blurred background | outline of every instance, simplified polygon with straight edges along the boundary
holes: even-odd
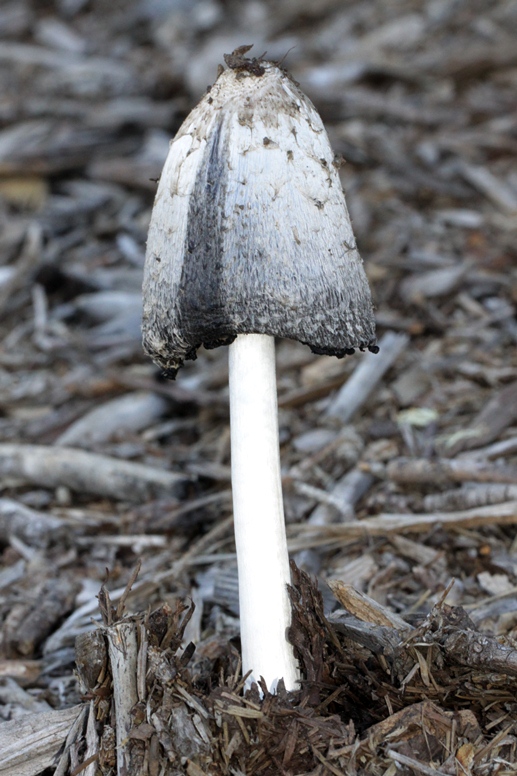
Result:
[[[210,632],[232,638],[238,633],[235,564],[231,524],[226,348],[202,353],[168,384],[140,351],[140,290],[146,237],[155,189],[172,135],[216,75],[218,65],[236,46],[254,43],[252,54],[283,61],[323,115],[334,150],[346,160],[341,172],[353,224],[375,299],[381,353],[342,360],[316,356],[295,342],[278,344],[279,403],[286,509],[292,553],[319,576],[347,581],[398,612],[427,612],[453,575],[459,579],[450,596],[474,610],[488,597],[515,590],[517,567],[513,528],[499,526],[501,506],[517,500],[517,248],[517,4],[512,0],[253,0],[249,2],[206,0],[1,0],[0,5],[0,501],[0,651],[5,680],[0,691],[0,718],[74,701],[73,640],[97,612],[96,593],[108,567],[115,600],[140,556],[144,564],[130,606],[143,608],[188,592],[198,604],[189,635],[199,643]],[[428,516],[427,530],[404,538],[389,530],[324,539],[326,527],[387,514]],[[22,704],[13,689],[15,665],[30,663],[34,686]],[[444,529],[439,514],[483,507],[477,523]],[[514,593],[507,610],[489,613],[490,628],[509,633],[516,625],[507,612],[517,606]],[[517,511],[506,506],[506,523]]]

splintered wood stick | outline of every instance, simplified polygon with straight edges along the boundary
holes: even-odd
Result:
[[[4,315],[4,310],[17,291],[27,285],[30,277],[38,265],[41,255],[43,236],[41,224],[33,221],[28,228],[20,257],[13,266],[13,272],[7,280],[2,285],[0,291],[0,315]]]
[[[355,519],[354,512],[354,507],[358,500],[367,492],[374,480],[373,476],[356,467],[349,471],[340,479],[336,483],[330,492],[323,491],[298,480],[294,481],[293,486],[296,491],[320,502],[310,515],[308,523],[312,525],[325,525],[330,523],[347,521]]]
[[[131,715],[131,710],[138,700],[137,685],[137,665],[138,651],[136,629],[136,624],[131,620],[124,620],[107,627],[105,633],[108,643],[108,648],[113,679],[113,691],[116,719],[117,761],[117,774],[121,776],[131,773],[130,765],[129,734],[133,723]]]
[[[75,745],[78,740],[83,738],[85,725],[89,727],[92,710],[95,717],[95,711],[93,707],[93,700],[88,705],[82,704],[81,711],[71,725],[61,750],[61,754],[58,761],[55,769],[54,776],[70,776],[72,765],[72,758],[76,751]],[[81,776],[92,776],[85,770],[81,772]]]
[[[90,705],[86,730],[86,741],[87,747],[84,754],[83,763],[85,766],[82,771],[82,776],[95,776],[98,772],[98,767],[97,763],[99,755],[99,738],[96,729],[96,713],[93,701],[90,701]]]

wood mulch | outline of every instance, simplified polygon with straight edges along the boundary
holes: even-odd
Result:
[[[121,750],[133,775],[428,774],[487,776],[517,773],[517,242],[517,41],[517,7],[512,0],[394,0],[235,2],[162,0],[6,0],[0,6],[0,768],[0,776],[110,776],[121,771]],[[224,54],[253,41],[255,52],[284,62],[320,110],[336,152],[346,158],[341,174],[354,227],[374,294],[380,352],[333,360],[287,340],[277,343],[281,446],[286,515],[293,570],[291,635],[304,677],[298,693],[242,695],[235,551],[232,534],[226,348],[203,352],[169,383],[141,352],[139,288],[153,196],[171,135],[214,77]],[[114,696],[122,686],[132,700],[122,732],[114,715]]]

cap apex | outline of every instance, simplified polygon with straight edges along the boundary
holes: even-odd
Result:
[[[227,66],[232,70],[245,71],[250,73],[259,77],[265,74],[265,69],[262,64],[266,52],[258,58],[248,58],[244,56],[253,46],[253,44],[249,45],[244,45],[237,48],[230,54],[224,54],[224,59]]]

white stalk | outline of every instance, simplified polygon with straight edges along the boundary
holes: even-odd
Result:
[[[287,690],[296,689],[299,675],[292,648],[285,635],[291,621],[291,612],[286,586],[290,578],[282,496],[280,468],[274,338],[266,335],[247,334],[238,336],[230,346],[229,369],[233,509],[239,580],[239,594],[243,672],[253,671],[247,685],[263,676],[269,690],[274,692],[279,679],[283,677]]]

